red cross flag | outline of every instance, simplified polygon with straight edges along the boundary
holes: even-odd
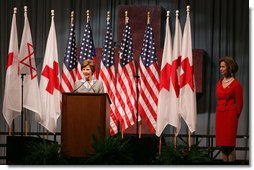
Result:
[[[60,87],[59,65],[58,62],[58,52],[55,28],[54,19],[54,10],[51,11],[52,14],[50,31],[49,32],[46,48],[44,59],[40,84],[41,97],[42,107],[42,119],[40,123],[43,126],[48,130],[53,133],[55,133],[57,126],[57,120],[60,115],[60,110],[61,112],[60,105],[61,96]]]
[[[189,6],[187,6],[187,14],[185,26],[183,35],[182,50],[181,64],[180,79],[180,107],[180,111],[181,115],[186,123],[191,133],[195,131],[196,127],[197,112],[196,109],[196,93],[194,81],[193,63],[192,50],[191,28],[190,21],[189,10]]]
[[[20,62],[19,65],[20,70],[19,74],[26,74],[25,78],[24,79],[24,87],[23,92],[24,96],[23,100],[24,108],[26,108],[36,113],[35,115],[36,121],[39,121],[41,117],[41,110],[40,93],[39,89],[38,84],[37,70],[35,61],[34,50],[32,40],[31,32],[28,18],[27,17],[27,8],[25,5],[24,10],[24,25],[21,43],[20,48],[19,57],[18,57]]]
[[[167,12],[166,29],[166,33],[163,54],[161,66],[160,81],[160,91],[158,101],[158,109],[157,124],[156,135],[159,137],[168,123],[176,128],[176,135],[180,131],[181,119],[178,109],[179,99],[179,83],[178,79],[179,69],[179,61],[181,42],[182,35],[178,17],[178,9],[176,12],[175,34],[174,41],[174,53],[172,49],[171,36],[169,24],[169,11]]]
[[[13,120],[14,119],[19,115],[20,115],[21,109],[21,79],[18,74],[18,62],[19,64],[18,57],[18,39],[16,23],[16,8],[14,8],[14,10],[11,29],[9,47],[8,58],[6,71],[5,88],[3,106],[3,115],[10,128]]]

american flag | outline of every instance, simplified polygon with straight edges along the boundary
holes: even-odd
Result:
[[[142,50],[141,49],[140,63],[139,74],[140,72],[139,91],[139,96],[138,111],[142,118],[148,126],[151,132],[154,132],[156,127],[157,115],[156,110],[157,112],[157,108],[159,89],[159,78],[158,59],[156,55],[155,45],[153,33],[152,28],[150,24],[148,24],[145,31]]]
[[[109,95],[111,101],[110,110],[110,134],[113,135],[118,133],[118,122],[117,117],[115,114],[115,101],[116,87],[116,83],[115,78],[116,78],[115,74],[114,49],[112,33],[112,30],[110,22],[110,18],[108,16],[107,20],[107,24],[105,40],[104,48],[103,50],[99,76],[99,79],[103,81],[104,88],[105,92]]]
[[[76,46],[75,27],[74,22],[72,19],[71,24],[68,38],[67,45],[65,53],[63,67],[62,71],[61,90],[63,92],[73,92],[77,74],[77,63],[78,65],[76,50]]]
[[[79,80],[82,78],[81,65],[83,61],[89,59],[94,60],[95,64],[96,62],[96,57],[94,44],[93,40],[92,31],[90,24],[90,20],[89,19],[85,26],[85,30],[82,39],[80,52],[78,66],[78,72],[77,76]],[[97,73],[95,72],[96,77],[97,77]]]
[[[120,60],[118,64],[117,87],[115,102],[116,102],[116,111],[117,115],[122,127],[122,130],[124,130],[135,123],[136,119],[136,114],[135,116],[136,110],[136,84],[134,74],[135,76],[135,66],[134,61],[133,48],[131,32],[131,28],[129,24],[130,23],[126,23],[125,28],[123,32],[123,38],[121,44],[119,60]]]

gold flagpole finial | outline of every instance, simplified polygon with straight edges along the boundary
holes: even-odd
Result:
[[[74,20],[74,11],[71,11],[71,25]]]
[[[24,12],[26,15],[27,11],[27,6],[24,6]]]
[[[54,10],[51,10],[51,16],[54,17]]]
[[[185,11],[190,12],[190,7],[189,4],[186,8],[188,9]]]
[[[86,11],[87,19],[87,24],[90,20],[90,14],[89,10]]]
[[[129,22],[128,13],[128,11],[125,11],[125,24]]]
[[[176,15],[178,18],[179,14],[179,10],[176,10]]]
[[[14,14],[18,13],[17,12],[17,8],[15,6],[14,8],[13,11],[14,9]]]
[[[167,11],[166,17],[169,18],[170,15],[170,11]]]
[[[148,10],[147,15],[147,24],[150,24],[150,12]]]
[[[110,11],[107,11],[107,21],[111,20],[110,19]]]

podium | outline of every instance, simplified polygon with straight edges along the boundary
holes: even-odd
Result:
[[[62,93],[62,113],[61,136],[61,150],[62,154],[72,157],[82,157],[88,154],[94,153],[94,150],[92,146],[93,138],[93,134],[98,139],[105,137],[105,135],[109,134],[109,117],[110,101],[107,93]]]

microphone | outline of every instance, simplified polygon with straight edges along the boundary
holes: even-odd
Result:
[[[85,80],[80,86],[73,91],[73,93],[77,93],[75,92],[79,93],[76,91],[88,80]]]
[[[26,75],[26,73],[21,73],[23,74],[20,74],[21,76],[22,81]]]

